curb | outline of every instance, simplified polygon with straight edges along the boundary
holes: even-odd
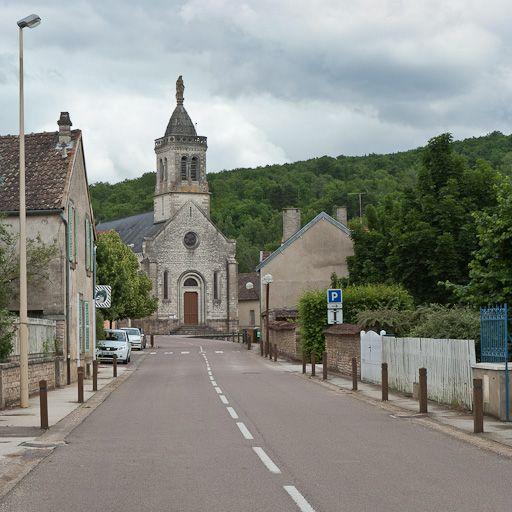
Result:
[[[58,447],[66,444],[65,438],[77,427],[98,407],[109,397],[111,393],[132,376],[149,354],[145,353],[130,370],[125,372],[114,380],[99,390],[84,403],[79,406],[40,436],[35,441],[26,444],[25,448],[12,455],[7,455],[5,459],[0,462],[0,501],[4,498],[17,484],[45,459]]]

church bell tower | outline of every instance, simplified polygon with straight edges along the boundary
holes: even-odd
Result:
[[[154,200],[154,223],[161,222],[170,219],[187,201],[192,201],[210,218],[210,195],[206,178],[206,161],[207,137],[198,136],[194,125],[183,105],[184,101],[184,82],[180,75],[176,84],[176,106],[168,123],[164,136],[155,140],[156,166],[156,182]]]

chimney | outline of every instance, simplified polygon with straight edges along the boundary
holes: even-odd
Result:
[[[301,216],[300,209],[294,208],[284,208],[283,211],[283,233],[282,244],[287,240],[301,228]]]
[[[59,127],[59,144],[63,143],[67,144],[71,142],[71,129],[72,123],[69,116],[69,112],[61,112],[60,117],[57,123]]]
[[[347,207],[345,206],[337,206],[336,209],[336,219],[341,223],[346,226],[347,226],[348,220],[347,211]]]

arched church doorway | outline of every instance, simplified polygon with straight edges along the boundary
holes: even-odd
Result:
[[[202,280],[198,275],[187,275],[183,276],[180,287],[181,291],[181,322],[185,325],[197,325],[203,323],[203,309],[202,305],[203,299],[203,291]]]

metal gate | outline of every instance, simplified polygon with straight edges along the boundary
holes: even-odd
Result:
[[[361,380],[376,383],[381,383],[382,344],[382,336],[385,335],[385,331],[381,331],[381,335],[373,331],[361,331],[360,340],[361,364]]]
[[[509,373],[508,368],[508,358],[509,360],[508,345],[509,338],[508,329],[508,310],[507,303],[501,306],[489,307],[480,309],[480,332],[481,362],[505,363],[505,394],[506,416],[507,421],[510,421]]]

